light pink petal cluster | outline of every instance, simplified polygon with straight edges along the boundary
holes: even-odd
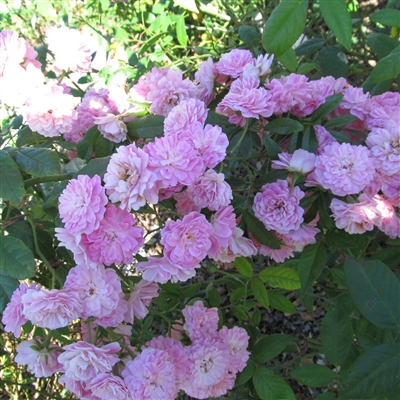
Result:
[[[170,135],[160,138],[156,138],[154,142],[146,144],[143,150],[149,157],[148,169],[156,175],[161,187],[166,188],[170,186],[176,186],[177,184],[190,185],[197,179],[204,170],[204,165],[203,161],[199,156],[189,141],[180,139],[177,135]]]
[[[23,341],[16,347],[17,354],[15,357],[14,361],[20,365],[27,365],[27,370],[37,378],[44,377],[49,377],[60,370],[62,368],[57,359],[60,354],[59,347],[56,345],[49,345],[49,348],[42,348],[41,343],[42,339],[38,337],[34,339]]]
[[[303,220],[304,209],[299,204],[300,200],[304,197],[304,193],[296,186],[292,189],[288,187],[288,182],[283,180],[278,180],[274,183],[267,184],[262,187],[262,191],[256,194],[254,201],[253,209],[256,217],[262,221],[268,230],[274,230],[279,233],[285,234],[292,230],[298,229]]]
[[[229,144],[228,138],[219,126],[213,126],[208,124],[204,127],[199,123],[193,123],[185,128],[180,137],[188,140],[196,150],[199,156],[203,159],[204,165],[208,168],[213,168],[225,158],[226,154],[226,150]]]
[[[218,173],[213,169],[209,169],[203,174],[191,185],[187,188],[188,196],[193,200],[194,204],[202,209],[203,208],[208,208],[209,210],[216,211],[221,207],[229,205],[233,197],[231,188],[225,180],[224,174]]]
[[[215,67],[219,74],[228,75],[234,78],[238,78],[243,72],[245,65],[253,63],[253,58],[251,53],[249,50],[235,49],[228,53],[223,55],[220,59],[215,65]]]
[[[179,104],[172,109],[164,121],[164,135],[166,136],[172,134],[180,134],[184,130],[191,124],[198,122],[203,126],[208,114],[208,110],[205,105],[204,102],[198,99],[189,99],[188,101],[184,101]]]
[[[53,54],[55,59],[53,67],[56,72],[67,71],[74,71],[87,72],[91,71],[91,59],[92,51],[89,45],[90,41],[86,36],[77,30],[63,26],[59,28],[56,27],[52,27],[47,30],[47,42],[49,49]]]
[[[127,136],[127,126],[123,121],[123,117],[119,116],[121,115],[108,114],[106,116],[98,117],[94,117],[94,123],[98,125],[98,129],[105,138],[115,143],[119,143],[125,140]]]
[[[205,258],[211,246],[210,237],[213,233],[212,225],[206,220],[205,216],[196,212],[191,212],[181,220],[173,221],[168,221],[166,225],[161,231],[161,244],[164,245],[164,256],[173,264],[177,264],[189,269],[193,268],[201,261]]]
[[[134,144],[126,146],[120,146],[112,156],[107,168],[104,178],[107,194],[112,202],[120,202],[119,207],[128,211],[132,210],[137,210],[144,205],[147,201],[153,204],[158,203],[158,189],[155,185],[157,177],[149,168],[149,155]]]
[[[101,373],[111,372],[112,368],[119,360],[117,353],[120,351],[120,346],[117,342],[110,343],[101,347],[97,347],[92,344],[82,341],[77,342],[63,347],[64,352],[58,356],[58,362],[62,365],[66,377],[78,381],[88,382],[97,376]]]
[[[195,74],[195,78],[199,83],[197,87],[199,99],[203,101],[206,105],[210,104],[214,97],[214,81],[215,83],[214,74],[214,64],[211,58],[209,58],[199,65],[199,69]]]
[[[275,160],[272,161],[272,169],[286,169],[291,172],[296,172],[306,174],[310,172],[314,169],[315,165],[316,158],[315,154],[309,152],[303,149],[297,149],[291,154],[283,152],[278,154],[279,161]]]
[[[83,233],[88,234],[99,228],[101,219],[103,218],[106,209],[105,207],[108,201],[104,189],[101,185],[100,177],[96,175],[92,178],[86,175],[80,175],[75,179],[70,180],[66,188],[59,197],[59,210],[60,216],[65,227],[71,235],[75,235]]]
[[[142,319],[149,313],[147,308],[151,302],[153,298],[157,297],[159,288],[158,284],[143,279],[135,285],[133,290],[129,297],[128,301],[128,307],[127,311],[124,316],[124,321],[133,324],[135,318]]]
[[[354,146],[347,143],[340,144],[335,142],[327,146],[321,154],[317,157],[316,166],[314,173],[318,183],[323,187],[332,191],[333,194],[340,196],[358,193],[364,189],[373,179],[375,172],[369,149],[363,146]]]
[[[285,235],[276,234],[279,240],[280,248],[278,249],[273,249],[268,246],[262,244],[257,241],[250,232],[250,236],[259,253],[272,259],[277,263],[281,263],[287,259],[294,257],[294,253],[296,250],[295,246],[290,239],[288,242],[285,239]]]
[[[109,373],[100,373],[87,384],[87,390],[91,392],[95,396],[100,399],[105,400],[115,399],[116,400],[132,400],[131,394],[126,386],[124,381],[120,377],[113,375]]]
[[[86,252],[92,260],[101,262],[106,265],[117,264],[128,264],[132,262],[133,255],[137,252],[144,242],[143,236],[144,232],[143,228],[135,225],[136,223],[134,216],[127,211],[110,204],[106,208],[104,219],[101,220],[99,228],[88,235],[83,235],[83,245]]]
[[[23,307],[23,315],[35,325],[44,328],[51,329],[55,329],[67,326],[73,321],[81,316],[82,306],[78,294],[65,289],[58,290],[54,289],[47,291],[42,289],[38,290],[34,289],[28,289],[26,293],[22,295],[21,300]]]
[[[120,279],[114,270],[100,266],[96,268],[89,268],[84,265],[78,265],[70,270],[64,285],[64,290],[71,292],[78,296],[82,309],[81,316],[85,319],[91,317],[101,318],[110,314],[116,309],[119,301],[119,297],[122,292]]]

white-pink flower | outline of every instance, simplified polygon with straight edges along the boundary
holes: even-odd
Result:
[[[47,41],[49,49],[54,55],[55,61],[53,67],[56,72],[67,71],[72,71],[89,72],[91,69],[91,57],[92,51],[88,44],[90,41],[86,36],[77,30],[63,26],[59,28],[53,27],[47,30]]]
[[[28,289],[26,293],[22,295],[21,300],[23,307],[23,315],[35,325],[43,328],[54,329],[65,327],[74,320],[80,317],[82,310],[82,306],[77,293],[64,289],[60,290],[54,289],[47,291],[42,289],[38,290],[34,289]]]
[[[23,305],[21,299],[22,295],[26,293],[28,289],[40,290],[40,286],[33,282],[29,286],[25,283],[21,283],[17,289],[13,293],[8,304],[3,312],[2,321],[4,325],[4,331],[13,333],[15,337],[19,337],[21,333],[21,328],[28,320],[23,313]]]
[[[209,58],[199,65],[199,69],[195,74],[195,78],[199,83],[197,87],[199,99],[203,101],[207,105],[213,100],[214,96],[214,64],[211,58]]]
[[[113,375],[109,373],[100,373],[87,384],[87,390],[91,392],[95,396],[103,400],[132,400],[130,392],[126,386],[124,381],[120,377]]]
[[[179,390],[177,386],[174,364],[170,361],[169,354],[165,351],[153,348],[145,348],[133,361],[129,361],[126,365],[126,367],[122,372],[122,376],[134,399],[149,400],[174,400],[178,394]]]
[[[169,281],[175,283],[180,281],[184,282],[191,278],[195,276],[196,273],[195,268],[200,267],[200,265],[194,265],[193,267],[189,268],[172,263],[165,257],[159,258],[152,257],[148,257],[148,261],[140,262],[135,265],[137,271],[142,273],[142,278],[150,282],[165,283]]]
[[[272,161],[272,169],[286,169],[291,172],[298,172],[304,174],[306,174],[310,172],[314,169],[315,165],[316,158],[315,154],[309,152],[303,149],[298,149],[292,154],[284,152],[278,154],[279,161],[275,160]]]
[[[224,75],[228,75],[234,78],[238,78],[243,72],[245,65],[253,63],[253,58],[251,53],[249,50],[237,49],[233,49],[228,53],[224,54],[220,59],[215,65],[216,68],[219,73]]]
[[[94,119],[94,123],[98,125],[98,129],[105,138],[115,143],[119,143],[125,140],[127,136],[127,127],[125,123],[124,124],[123,119],[120,115],[108,114],[106,116],[96,117]]]
[[[57,359],[60,353],[58,345],[49,344],[48,348],[43,348],[41,344],[42,340],[39,336],[33,340],[22,341],[17,347],[17,354],[15,357],[15,362],[21,365],[27,365],[27,370],[37,378],[44,377],[49,377],[60,370],[62,368]]]
[[[149,168],[149,157],[147,153],[134,144],[126,146],[120,146],[112,156],[108,166],[104,178],[107,194],[112,202],[120,202],[119,208],[129,211],[132,209],[137,210],[144,205],[147,201],[153,204],[158,203],[158,192],[159,188],[155,185],[157,177]]]
[[[358,193],[364,189],[373,179],[375,172],[369,149],[363,146],[354,146],[347,143],[340,144],[336,142],[327,146],[321,154],[317,158],[314,173],[318,183],[326,189],[330,189],[334,195],[343,196]]]
[[[99,375],[101,373],[106,373],[111,371],[113,366],[120,360],[117,354],[120,350],[120,346],[117,342],[110,343],[101,347],[97,347],[92,344],[82,341],[77,342],[63,347],[64,352],[58,356],[58,362],[62,365],[65,372],[65,376],[74,380],[87,382]]]
[[[137,252],[144,242],[144,231],[142,227],[136,225],[136,220],[134,216],[127,211],[110,204],[106,208],[104,219],[101,220],[99,228],[88,235],[83,235],[83,246],[90,259],[100,262],[106,265],[117,264],[128,264],[132,262],[133,255]]]
[[[128,307],[127,311],[124,316],[124,321],[133,324],[135,318],[142,319],[149,313],[147,308],[151,302],[152,299],[158,296],[158,291],[159,287],[158,284],[143,279],[136,284],[135,284],[134,288],[128,299]]]
[[[266,184],[262,187],[262,191],[256,194],[254,201],[253,209],[256,217],[262,221],[268,230],[274,230],[281,234],[285,234],[292,230],[298,229],[303,220],[304,209],[299,204],[300,200],[304,197],[304,193],[296,186],[292,189],[289,188],[287,181],[282,180],[278,180],[274,183]]]
[[[66,188],[59,197],[59,210],[60,216],[65,226],[71,235],[75,235],[83,233],[90,234],[100,226],[100,222],[104,215],[106,209],[105,206],[108,201],[104,189],[101,185],[100,177],[96,175],[92,178],[86,175],[80,175],[75,179],[70,180]]]
[[[188,195],[200,209],[207,208],[210,210],[215,211],[224,206],[228,206],[233,198],[232,194],[232,190],[228,183],[225,182],[224,174],[218,173],[213,169],[209,169],[193,182],[194,183],[187,188]]]
[[[212,225],[206,220],[205,216],[196,212],[192,212],[180,220],[175,221],[169,220],[161,232],[162,237],[160,242],[164,247],[164,256],[173,264],[177,264],[189,269],[193,268],[206,257],[207,253],[211,246],[210,236],[212,235],[213,231]]]
[[[89,268],[84,265],[78,265],[70,270],[64,285],[64,290],[73,293],[78,296],[82,309],[81,316],[85,319],[91,317],[101,318],[110,314],[116,309],[119,301],[119,297],[122,292],[120,279],[114,270],[100,266],[96,268]]]

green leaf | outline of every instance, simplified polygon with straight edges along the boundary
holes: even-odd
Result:
[[[390,79],[383,82],[374,83],[371,81],[371,77],[370,76],[363,82],[362,86],[364,93],[369,92],[371,96],[374,96],[385,93],[385,92],[389,91],[392,85],[393,79]]]
[[[234,264],[236,268],[240,274],[246,277],[252,277],[253,275],[253,270],[252,265],[248,262],[246,258],[242,257],[238,257],[234,260]]]
[[[337,367],[337,366],[342,365],[346,358],[353,341],[353,333],[351,321],[344,308],[337,305],[325,315],[322,326],[321,335],[322,351],[330,362]]]
[[[280,377],[275,375],[265,367],[258,366],[255,371],[253,377],[253,383],[257,393],[262,400],[275,400],[279,399],[290,400],[295,400],[295,396],[292,390],[285,380]]]
[[[394,246],[396,247],[391,247],[383,248],[378,252],[373,255],[370,259],[371,260],[379,260],[385,263],[388,267],[393,268],[397,267],[399,265],[400,255],[400,246]]]
[[[306,365],[300,366],[296,368],[290,372],[290,376],[300,383],[309,387],[321,387],[329,385],[335,378],[336,376],[334,372],[325,366],[316,364]]]
[[[85,160],[77,157],[73,159],[65,166],[65,168],[66,172],[71,175],[74,176],[76,176],[81,169],[85,166],[87,165]]]
[[[400,329],[400,282],[389,268],[379,260],[367,261],[362,261],[349,258],[345,260],[344,269],[347,285],[350,293],[357,307],[360,311],[369,321],[378,326],[398,333]]]
[[[299,277],[298,272],[294,269],[282,266],[273,267],[267,268],[260,272],[259,276],[262,281],[267,283],[270,286],[274,288],[280,288],[288,290],[296,290],[301,288],[301,285]]]
[[[249,381],[252,377],[256,366],[252,360],[250,359],[242,372],[238,374],[235,382],[235,386],[239,386],[244,384]]]
[[[28,221],[21,220],[14,223],[6,228],[8,234],[20,240],[29,248],[33,251],[34,251],[34,242],[33,238],[32,229]]]
[[[128,133],[129,138],[135,140],[139,138],[150,138],[161,137],[164,132],[164,125],[163,123],[165,118],[161,116],[155,115],[150,115],[145,117],[139,118],[127,123]]]
[[[358,118],[353,115],[349,114],[350,115],[346,115],[335,117],[327,121],[323,126],[327,129],[335,127],[342,127],[353,122],[357,120],[357,119]]]
[[[335,110],[341,102],[343,98],[344,94],[335,94],[326,98],[325,102],[315,110],[313,114],[311,115],[311,119],[314,123],[320,120],[325,116]]]
[[[333,76],[334,78],[345,77],[347,74],[349,66],[348,65],[347,58],[344,53],[340,52],[339,48],[335,46],[331,46],[327,47],[323,47],[317,58],[317,60],[321,68],[321,76]]]
[[[246,292],[245,287],[239,287],[232,292],[230,296],[230,303],[234,304],[235,303],[240,300],[244,297]]]
[[[337,398],[335,393],[330,391],[327,391],[318,396],[315,400],[336,400]]]
[[[301,293],[304,295],[321,273],[325,266],[326,260],[326,251],[324,246],[321,242],[306,246],[301,254],[299,261],[299,276],[301,284]]]
[[[268,123],[266,127],[267,130],[271,132],[276,133],[283,135],[288,135],[294,132],[299,132],[304,130],[304,126],[299,122],[295,120],[288,118],[279,118]]]
[[[0,150],[0,198],[4,200],[10,201],[12,205],[18,206],[22,199],[25,193],[22,176],[20,171],[17,165],[8,153],[4,150]]]
[[[109,164],[111,157],[109,156],[110,157],[98,158],[89,161],[89,163],[81,169],[79,170],[78,175],[80,175],[84,174],[90,176],[88,177],[93,177],[95,174],[99,175],[101,179],[103,179],[105,172],[106,174],[108,164]]]
[[[297,58],[294,49],[290,48],[285,52],[285,53],[277,58],[280,63],[290,71],[293,72],[296,70],[297,66]]]
[[[59,158],[57,154],[53,151],[49,149],[45,148],[36,148],[22,147],[16,157],[16,161],[20,166],[23,169],[29,174],[35,176],[43,176],[61,174],[61,167]]]
[[[320,9],[324,19],[329,28],[334,34],[340,43],[349,51],[351,50],[352,26],[351,18],[349,13],[347,9],[346,0],[320,0]]]
[[[181,14],[177,16],[176,25],[176,32],[178,40],[181,46],[186,47],[187,47],[188,41],[185,24],[185,19],[183,14]]]
[[[292,302],[283,295],[277,292],[271,291],[268,292],[268,293],[270,305],[272,308],[280,311],[286,314],[294,314],[296,313],[296,309]]]
[[[253,360],[257,363],[264,363],[271,360],[276,357],[284,350],[291,340],[291,336],[284,334],[270,334],[272,335],[263,336],[263,338],[257,342],[253,348],[252,352],[252,356]]]
[[[275,141],[268,136],[266,135],[264,135],[263,139],[264,145],[267,151],[270,158],[274,160],[274,159],[278,159],[278,154],[285,151],[275,142]]]
[[[206,297],[212,307],[216,307],[220,306],[221,298],[219,293],[217,289],[213,287],[213,282],[210,282],[206,289]]]
[[[18,280],[0,272],[0,313],[2,313],[9,302],[12,295],[15,290],[19,286],[19,282]]]
[[[46,18],[56,18],[57,14],[54,9],[50,0],[37,0],[36,2],[36,6],[37,12]]]
[[[245,43],[246,47],[252,47],[260,44],[261,37],[260,33],[255,27],[247,25],[243,25],[239,27],[239,36],[241,40]]]
[[[351,366],[348,373],[342,382],[340,394],[343,399],[370,399],[380,395],[388,394],[396,387],[399,381],[400,365],[400,343],[391,343],[389,344],[382,344],[377,346],[362,354]]]
[[[264,283],[257,277],[253,277],[251,280],[251,287],[253,294],[255,298],[261,305],[267,309],[268,307],[269,309],[269,302],[267,289],[265,287]]]
[[[92,159],[92,154],[94,150],[94,146],[97,139],[100,135],[100,133],[97,127],[98,126],[94,126],[88,130],[85,134],[83,138],[77,145],[77,153],[79,158],[83,159],[87,162]]]
[[[323,47],[324,43],[322,39],[315,37],[304,42],[295,49],[297,57],[298,56],[306,56],[311,55]]]
[[[369,17],[371,21],[384,25],[392,27],[400,27],[400,10],[392,9],[384,9],[375,13]]]
[[[11,236],[6,236],[4,237],[0,237],[0,272],[17,279],[23,279],[30,278],[35,275],[36,267],[32,251],[20,240]]]
[[[297,72],[299,74],[305,75],[307,74],[315,69],[318,69],[318,65],[315,63],[303,63],[298,67]]]
[[[302,33],[305,27],[308,4],[308,0],[283,0],[273,11],[266,23],[263,31],[262,40],[263,47],[268,53],[273,54],[277,57],[283,55],[286,51],[290,49]]]
[[[115,146],[115,143],[107,139],[103,136],[99,135],[95,143],[94,144],[94,149],[97,158],[100,158],[109,156],[113,154]]]
[[[231,311],[234,316],[240,320],[244,320],[245,321],[249,319],[249,317],[245,309],[242,305],[232,305],[230,308]]]
[[[308,152],[315,153],[318,148],[318,141],[315,130],[313,126],[308,126],[304,132],[302,136],[301,148],[308,151]]]
[[[273,232],[266,229],[263,223],[250,213],[245,211],[243,215],[248,231],[250,231],[258,242],[271,248],[272,249],[279,249],[280,245],[279,240]]]
[[[369,45],[371,49],[379,58],[383,58],[390,54],[399,44],[397,40],[386,34],[380,33],[372,33],[367,36],[367,40]]]
[[[253,308],[253,311],[251,317],[252,324],[256,327],[260,324],[261,320],[261,313],[258,307],[257,306]]]
[[[390,54],[378,61],[370,76],[372,82],[382,82],[396,77],[400,72],[400,61],[399,63],[400,55],[400,46],[396,47]]]

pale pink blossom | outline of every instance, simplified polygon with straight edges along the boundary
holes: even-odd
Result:
[[[111,314],[117,307],[119,300],[119,296],[122,292],[120,279],[114,270],[100,266],[96,268],[89,268],[84,265],[78,265],[70,270],[63,288],[78,296],[82,307],[81,317],[85,319],[92,317],[100,318]]]
[[[64,352],[58,356],[58,361],[63,367],[64,371],[66,377],[74,380],[87,382],[99,375],[101,373],[106,373],[111,371],[113,366],[120,360],[117,354],[120,350],[120,346],[117,342],[110,343],[101,347],[97,347],[92,344],[82,341],[77,342],[63,347]]]
[[[213,216],[211,221],[214,231],[210,238],[212,244],[208,252],[208,256],[212,258],[217,258],[219,252],[221,248],[227,248],[230,244],[233,238],[236,225],[236,217],[232,206],[224,206],[219,209]]]
[[[42,346],[42,338],[36,337],[35,339],[23,341],[18,345],[16,350],[17,354],[14,360],[20,365],[27,365],[27,370],[37,378],[48,377],[61,370],[62,368],[57,359],[60,353],[58,345],[50,344],[47,349]]]
[[[248,64],[253,63],[253,58],[251,53],[249,50],[237,49],[233,49],[228,53],[224,54],[220,59],[215,65],[216,68],[219,73],[224,75],[228,75],[234,78],[238,78],[243,72],[244,67]]]
[[[196,151],[189,141],[180,139],[177,135],[171,135],[160,138],[156,138],[154,142],[146,144],[143,149],[149,156],[149,162],[148,166],[149,170],[155,173],[159,182],[160,187],[165,188],[171,186],[175,186],[179,184],[190,185],[197,179],[204,170],[204,165],[203,161],[198,155]]]
[[[79,117],[75,109],[76,101],[74,97],[70,94],[65,93],[63,87],[52,82],[50,82],[40,87],[30,95],[26,101],[22,111],[31,130],[47,137],[56,137],[63,133],[71,132],[74,121]]]
[[[126,386],[124,381],[120,377],[113,375],[109,373],[101,373],[94,378],[86,385],[88,391],[98,398],[104,400],[132,400],[130,392]]]
[[[304,193],[296,186],[290,190],[287,181],[279,180],[277,182],[264,185],[261,192],[256,194],[254,201],[253,209],[257,218],[264,223],[265,227],[269,230],[274,230],[281,234],[285,234],[292,230],[298,229],[303,220],[304,209],[299,204],[300,200],[304,197]]]
[[[199,208],[208,208],[209,210],[216,211],[221,207],[229,205],[233,197],[232,194],[232,190],[228,183],[225,182],[224,174],[218,173],[213,169],[209,169],[193,182],[194,183],[187,188],[188,195]]]
[[[338,141],[321,125],[314,125],[314,127],[318,141],[318,148],[316,154],[319,155],[322,153],[327,146]]]
[[[101,262],[106,265],[117,264],[128,264],[132,262],[133,256],[144,243],[144,231],[142,227],[136,225],[136,220],[134,216],[128,212],[109,203],[106,207],[105,218],[101,220],[99,228],[88,235],[83,235],[83,245],[86,252],[92,260]]]
[[[207,168],[213,168],[225,158],[226,154],[226,150],[229,144],[228,138],[219,126],[206,125],[204,128],[200,123],[193,123],[185,128],[181,134],[181,138],[187,139],[197,151],[199,156],[202,158],[204,163]]]
[[[251,76],[240,78],[233,82],[230,88],[230,91],[218,105],[216,111],[221,114],[227,116],[230,122],[240,126],[244,126],[246,122],[246,118],[252,118],[269,117],[273,114],[275,105],[271,92],[267,90],[263,87],[259,87],[259,80]]]
[[[149,157],[147,153],[141,149],[137,148],[135,144],[118,147],[117,152],[113,154],[107,168],[104,178],[107,194],[112,202],[120,202],[119,208],[129,211],[132,209],[137,210],[144,205],[147,201],[153,204],[158,203],[158,188],[155,184],[158,177],[149,169]]]
[[[76,235],[82,233],[89,234],[99,228],[101,219],[103,218],[106,209],[105,206],[108,201],[104,189],[101,185],[100,177],[96,175],[92,178],[86,175],[80,175],[75,179],[70,180],[66,188],[59,197],[59,212],[63,223],[71,235]]]
[[[316,239],[315,238],[316,234],[320,232],[320,230],[314,226],[312,226],[309,224],[301,224],[300,228],[296,230],[291,231],[287,234],[284,235],[284,242],[287,244],[291,244],[295,246],[297,252],[301,252],[306,245],[315,243]]]
[[[176,264],[170,262],[167,258],[163,257],[162,258],[148,257],[148,261],[140,262],[135,265],[137,272],[143,272],[142,277],[146,280],[151,282],[164,283],[170,281],[174,283],[179,282],[179,281],[184,282],[191,278],[195,276],[196,273],[195,268],[201,267],[199,265],[195,265],[189,268],[187,266],[183,266]]]
[[[193,211],[200,212],[202,208],[195,204],[195,203],[186,189],[182,191],[173,195],[175,196],[173,196],[176,201],[176,209],[179,214],[180,214],[186,215]]]
[[[38,54],[34,49],[25,39],[19,37],[17,32],[10,30],[2,30],[0,33],[0,77],[4,76],[4,68],[9,67],[14,68],[18,66],[21,66],[25,68],[30,64],[36,68],[40,69],[41,65],[39,61],[35,60]]]
[[[316,158],[315,154],[314,154],[302,149],[298,149],[292,154],[284,152],[278,154],[279,161],[275,160],[272,161],[272,169],[286,169],[291,172],[296,172],[306,174],[310,172],[314,169],[315,165]]]
[[[155,283],[142,279],[134,286],[133,290],[128,299],[128,307],[127,311],[124,316],[124,321],[133,324],[135,318],[139,319],[143,319],[149,313],[147,308],[150,304],[153,298],[158,297],[158,292],[159,286]]]
[[[391,239],[395,239],[400,237],[400,218],[397,216],[396,211],[389,201],[382,196],[376,195],[373,199],[380,214],[381,218],[377,223],[377,227],[383,232],[388,235]]]
[[[347,143],[333,143],[326,147],[322,153],[317,157],[316,166],[314,173],[318,183],[326,189],[330,189],[334,195],[342,196],[359,193],[372,181],[375,173],[375,169],[368,148],[361,146],[353,146]]]
[[[86,382],[85,382],[78,380],[72,379],[63,374],[58,380],[58,383],[63,384],[67,390],[74,394],[80,399],[90,399],[91,393],[90,391],[86,389]]]
[[[213,395],[213,387],[224,382],[229,373],[229,349],[227,345],[215,339],[209,337],[198,341],[191,345],[188,350],[189,354],[190,367],[187,379],[182,383],[181,388],[190,396],[199,399],[206,399]],[[227,390],[233,387],[234,382],[229,382],[228,386],[217,395],[225,394]]]
[[[330,207],[332,211],[336,226],[340,229],[342,229],[351,234],[361,234],[367,231],[371,231],[381,218],[380,214],[375,205],[374,201],[365,194],[361,194],[358,199],[358,203],[346,203],[336,198],[332,199]]]
[[[129,361],[126,365],[126,367],[122,372],[122,376],[126,384],[134,399],[149,400],[174,400],[178,394],[179,390],[177,385],[174,365],[170,361],[169,354],[165,351],[153,348],[145,348],[133,361]]]
[[[82,306],[77,293],[64,289],[60,290],[54,289],[47,291],[42,289],[38,290],[34,289],[28,289],[26,293],[22,295],[21,300],[23,307],[23,315],[34,324],[42,328],[53,329],[61,328],[66,326],[76,319],[80,317],[82,310]]]
[[[175,221],[169,220],[161,231],[161,239],[160,243],[164,246],[164,255],[171,263],[180,265],[186,268],[193,269],[201,261],[206,257],[207,253],[211,246],[210,237],[213,233],[212,225],[206,220],[205,216],[196,212],[192,212],[180,220]]]
[[[173,108],[165,119],[164,122],[164,135],[166,136],[170,134],[179,134],[188,127],[188,125],[198,122],[203,126],[208,114],[208,110],[205,105],[203,101],[196,99],[191,99],[182,102]]]
[[[52,68],[57,72],[66,71],[74,71],[87,72],[91,71],[91,55],[93,51],[88,44],[90,41],[86,36],[77,30],[63,26],[59,28],[55,27],[52,27],[47,30],[47,42],[49,49],[54,54],[55,61]]]
[[[296,249],[295,245],[290,241],[288,244],[285,239],[285,235],[282,235],[278,233],[275,235],[279,238],[280,249],[273,249],[268,246],[262,244],[257,241],[250,232],[250,236],[253,242],[257,248],[259,253],[272,259],[277,263],[281,263],[287,259],[294,257],[294,253]]]
[[[189,336],[192,341],[197,341],[203,338],[210,337],[216,337],[217,333],[219,317],[217,308],[206,308],[201,301],[197,301],[191,306],[187,306],[182,310],[182,314],[185,319],[185,324],[183,325],[183,329],[186,330]]]
[[[119,143],[125,140],[127,136],[127,126],[123,121],[121,115],[107,114],[106,116],[96,117],[94,119],[94,123],[98,125],[98,129],[105,138],[115,143]]]
[[[344,96],[340,104],[340,108],[350,110],[350,114],[357,116],[360,120],[364,120],[366,113],[365,107],[368,103],[369,93],[364,93],[363,88],[358,88],[350,86],[343,90]]]
[[[119,294],[119,300],[115,309],[111,313],[96,319],[97,324],[104,328],[116,327],[120,325],[124,320],[124,316],[128,309],[128,304],[126,300],[125,301],[125,296],[122,290]]]
[[[368,129],[372,130],[375,128],[383,128],[388,129],[391,125],[395,130],[395,128],[399,129],[400,119],[400,111],[399,106],[387,105],[388,106],[379,107],[372,109],[370,113],[366,116],[367,120],[366,122]],[[375,100],[376,96],[371,99]]]
[[[399,172],[400,172],[400,124],[397,129],[389,130],[381,128],[377,128],[372,130],[366,139],[366,143],[370,150],[371,154],[376,170],[382,174],[390,176]]]
[[[264,54],[266,55],[260,55],[255,59],[252,60],[252,63],[246,64],[243,70],[243,77],[249,76],[253,76],[255,78],[265,78],[271,72],[271,68],[274,57],[274,55]]]
[[[208,59],[199,65],[199,69],[195,74],[195,78],[199,83],[197,87],[199,99],[203,101],[206,105],[210,104],[214,97],[214,81],[215,83],[214,74],[214,64],[212,59],[208,57]]]
[[[249,343],[250,338],[245,329],[236,326],[231,329],[229,329],[224,325],[218,333],[218,337],[221,342],[225,343],[228,347],[230,355],[230,360],[228,368],[229,372],[234,373],[241,372],[246,366],[250,354],[247,350]]]
[[[13,333],[15,337],[19,337],[21,333],[21,328],[28,320],[23,313],[23,305],[21,299],[22,296],[26,293],[28,289],[40,290],[40,286],[33,282],[29,286],[25,283],[21,283],[17,289],[13,293],[8,304],[3,312],[2,321],[4,325],[4,331]]]

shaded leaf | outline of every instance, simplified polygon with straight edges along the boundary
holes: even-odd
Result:
[[[272,335],[265,336],[254,345],[252,352],[252,356],[253,360],[257,363],[264,363],[278,356],[286,347],[290,343],[291,339],[291,335],[279,334],[270,334]]]
[[[238,257],[234,260],[234,264],[236,268],[240,274],[246,277],[252,277],[253,275],[253,270],[252,266],[247,260],[245,257]]]
[[[1,314],[9,302],[12,295],[14,291],[18,288],[19,284],[18,280],[7,275],[1,272],[0,273],[0,312]]]
[[[78,175],[86,174],[87,175],[92,178],[93,176],[97,174],[98,175],[103,179],[105,173],[106,173],[109,162],[111,157],[109,156],[110,157],[98,158],[89,161],[89,163],[81,169],[79,170]]]
[[[316,122],[325,116],[333,111],[338,107],[342,100],[344,95],[342,94],[335,94],[326,98],[325,102],[317,108],[311,116],[311,121]]]
[[[371,49],[379,58],[383,58],[390,54],[399,44],[397,40],[386,34],[382,33],[372,33],[367,36],[367,40],[369,45]]]
[[[296,290],[301,288],[301,284],[297,270],[291,268],[280,266],[275,267],[271,267],[267,268],[260,272],[259,276],[262,281],[267,283],[270,286],[274,288],[280,288],[288,290]]]
[[[295,396],[292,390],[285,380],[280,377],[275,375],[270,371],[267,368],[259,366],[256,369],[253,376],[253,383],[257,393],[262,400],[275,400],[280,399],[291,400],[295,400]]]
[[[266,127],[267,130],[271,132],[280,134],[284,135],[288,135],[294,132],[304,131],[304,126],[299,122],[295,120],[288,118],[279,118],[268,123]]]
[[[296,309],[292,302],[283,295],[277,292],[271,291],[269,291],[268,294],[270,304],[270,308],[271,307],[282,312],[286,314],[294,314],[296,313]]]
[[[267,289],[265,287],[264,283],[257,277],[253,277],[251,281],[251,287],[253,294],[255,298],[263,307],[268,308],[269,306],[269,302]]]
[[[20,171],[17,165],[8,153],[4,150],[0,150],[0,198],[4,200],[10,201],[12,205],[18,206],[22,199],[25,193],[22,176]]]
[[[400,10],[392,9],[384,9],[377,12],[370,16],[370,20],[377,23],[388,26],[393,27],[400,27]]]
[[[400,73],[400,64],[399,60],[400,56],[400,46],[396,47],[390,54],[378,61],[370,76],[372,82],[382,82],[395,77]]]
[[[296,368],[290,372],[290,376],[300,383],[309,387],[321,387],[329,385],[335,378],[336,376],[334,372],[325,366],[315,364],[306,365],[300,366]]]
[[[16,162],[29,174],[35,176],[43,176],[61,174],[61,167],[59,158],[57,154],[53,151],[49,149],[45,148],[34,148],[22,147],[17,154],[16,158]]]
[[[280,247],[279,241],[275,234],[271,231],[269,231],[265,228],[264,224],[251,214],[249,212],[245,211],[243,215],[247,228],[253,235],[258,242],[271,248],[272,249],[279,249]]]
[[[131,139],[135,140],[139,138],[150,138],[161,137],[164,132],[164,125],[163,123],[165,118],[161,116],[155,115],[148,115],[148,116],[136,119],[130,122],[126,123],[128,130],[128,135]]]

